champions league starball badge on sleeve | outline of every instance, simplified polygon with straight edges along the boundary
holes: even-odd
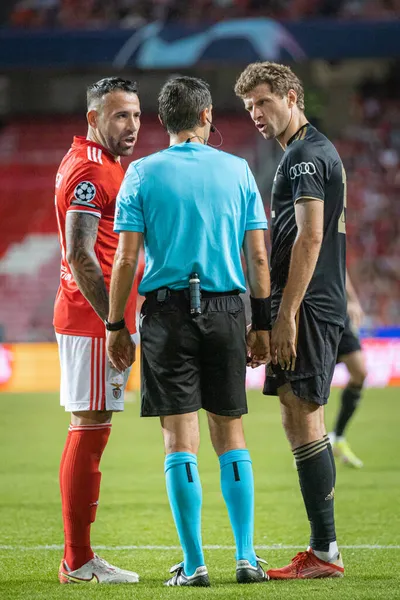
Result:
[[[79,183],[76,187],[74,191],[74,196],[78,201],[85,202],[89,202],[93,200],[96,194],[96,188],[92,182],[88,181],[84,181]]]

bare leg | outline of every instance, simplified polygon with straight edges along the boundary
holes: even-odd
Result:
[[[111,423],[113,413],[110,411],[81,411],[71,413],[71,424],[75,426],[76,425],[94,425],[98,424]]]
[[[198,453],[200,438],[198,416],[197,412],[184,414],[164,416],[160,417],[164,442],[165,451],[166,455],[176,452],[189,452],[194,454]]]
[[[286,384],[278,389],[280,401],[282,421],[286,435],[292,450],[298,447],[320,439],[324,436],[326,432],[324,422],[324,407],[298,398],[293,392],[290,384]]]
[[[348,385],[352,387],[362,387],[364,383],[367,376],[367,372],[364,353],[360,350],[358,350],[349,354],[339,357],[338,362],[343,362],[346,366],[348,370],[350,375],[350,379]]]
[[[244,437],[242,418],[238,417],[221,416],[213,413],[207,412],[208,422],[211,440],[215,451],[219,456],[231,450],[238,449],[245,449],[246,445]]]

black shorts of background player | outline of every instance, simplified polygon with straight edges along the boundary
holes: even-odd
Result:
[[[268,366],[264,394],[278,394],[280,400],[283,425],[297,464],[301,490],[311,527],[310,549],[296,556],[286,568],[268,570],[269,576],[274,579],[287,579],[343,576],[344,566],[337,547],[334,516],[335,463],[324,423],[324,405],[327,401],[346,313],[345,274],[345,239],[346,178],[341,160],[333,144],[307,121],[304,112],[304,91],[301,82],[288,66],[265,62],[249,65],[237,80],[235,92],[241,98],[255,125],[265,139],[277,139],[284,152],[273,181],[271,204],[271,283],[272,317],[271,348],[272,364]]]

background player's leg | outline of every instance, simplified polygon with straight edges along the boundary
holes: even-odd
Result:
[[[345,430],[359,403],[363,386],[367,376],[367,372],[363,353],[360,350],[338,358],[338,362],[343,362],[346,366],[350,374],[350,378],[347,385],[344,389],[341,396],[341,406],[334,429],[334,432],[337,437],[344,436]]]
[[[354,454],[345,438],[345,432],[349,423],[353,416],[360,401],[363,387],[367,374],[364,356],[362,350],[358,350],[339,357],[337,362],[343,362],[349,371],[350,377],[348,384],[343,390],[341,396],[341,403],[333,432],[329,435],[333,445],[335,454],[341,458],[343,462],[360,469],[363,465],[362,461]]]
[[[257,566],[257,560],[253,545],[254,527],[254,485],[252,464],[249,452],[246,448],[241,417],[233,417],[221,416],[208,412],[207,414],[212,444],[219,458],[221,471],[221,489],[227,507],[236,545],[236,560],[248,560],[252,566]]]
[[[91,548],[90,539],[90,525],[94,522],[98,503],[101,475],[99,468],[100,460],[110,434],[112,413],[108,411],[89,411],[72,413],[70,426],[67,439],[60,466],[60,483],[65,540],[64,558],[70,571],[76,570],[93,558],[94,554]]]
[[[189,577],[193,575],[197,568],[204,565],[204,557],[202,547],[201,524],[202,491],[197,464],[197,454],[199,446],[199,428],[197,411],[189,414],[162,416],[161,422],[166,455],[165,462],[165,472],[167,492],[173,516],[184,555],[184,573]]]
[[[281,404],[282,422],[293,453],[296,461],[301,489],[307,513],[311,527],[310,545],[317,557],[324,561],[335,561],[338,556],[334,518],[334,473],[323,420],[323,406],[300,399],[293,392],[289,383],[278,389]]]

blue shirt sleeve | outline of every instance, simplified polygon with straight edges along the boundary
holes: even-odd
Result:
[[[268,229],[268,224],[261,196],[254,177],[247,163],[246,164],[247,186],[247,209],[245,230]]]
[[[141,182],[139,174],[134,164],[131,164],[126,173],[117,197],[114,224],[114,231],[118,233],[122,231],[131,231],[144,233],[145,227],[141,191]]]

